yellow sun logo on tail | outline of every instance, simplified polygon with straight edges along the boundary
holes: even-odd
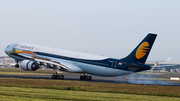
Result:
[[[145,42],[141,44],[136,52],[136,58],[139,59],[143,58],[145,56],[147,52],[149,52],[150,47],[149,49],[149,43],[147,42]]]

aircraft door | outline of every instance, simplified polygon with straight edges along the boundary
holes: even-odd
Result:
[[[79,56],[77,55],[76,55],[73,61],[74,64],[77,64],[77,60]]]
[[[111,68],[112,68],[116,69],[117,63],[115,60],[112,64]]]

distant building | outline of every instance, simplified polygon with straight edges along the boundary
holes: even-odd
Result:
[[[15,60],[14,59],[7,56],[0,56],[0,66],[3,67],[10,67],[15,64]]]
[[[162,63],[164,64],[159,64],[157,65],[162,67],[151,68],[153,69],[150,71],[158,72],[180,72],[180,64],[170,63]],[[154,66],[154,64],[148,64],[146,65]]]

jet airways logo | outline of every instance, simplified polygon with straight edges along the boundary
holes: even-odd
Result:
[[[145,56],[147,52],[149,52],[150,47],[149,49],[149,43],[147,42],[145,42],[141,44],[136,52],[136,58],[139,59],[143,58]]]

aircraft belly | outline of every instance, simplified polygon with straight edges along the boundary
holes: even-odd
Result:
[[[99,76],[103,76],[107,77],[110,76],[108,77],[114,76],[118,76],[125,75],[133,73],[134,72],[128,71],[127,71],[116,69],[110,68],[99,66],[86,64],[82,63],[78,63],[78,67],[79,67],[86,73]]]
[[[134,72],[128,71],[127,71],[116,69],[105,67],[94,65],[83,63],[71,61],[62,59],[54,59],[56,58],[52,59],[58,61],[62,62],[71,63],[69,64],[75,65],[84,71],[82,72],[77,71],[75,68],[74,72],[72,69],[68,70],[64,70],[67,72],[80,73],[86,73],[99,76],[104,76],[108,77],[109,75],[109,77],[116,76],[125,75],[133,73]]]
[[[99,76],[103,76],[107,77],[110,76],[108,77],[117,76],[125,75],[133,73],[134,72],[128,71],[127,71],[116,69],[106,67],[94,65],[83,63],[71,61],[62,59],[59,59],[51,58],[52,60],[62,62],[68,63],[76,66],[80,68],[81,69],[83,70],[81,71],[80,72],[78,68],[74,69],[74,70],[70,68],[69,70],[63,70],[61,71],[76,73],[84,73],[82,72],[86,73]]]

